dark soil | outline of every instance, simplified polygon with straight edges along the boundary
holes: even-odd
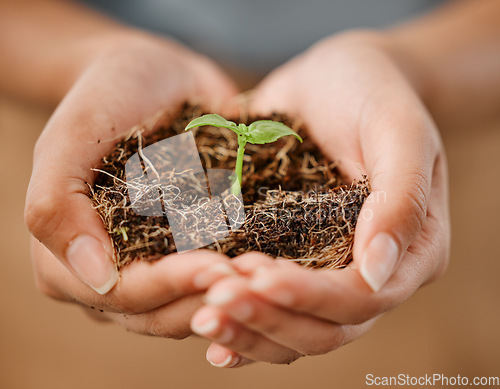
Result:
[[[288,258],[306,266],[335,268],[344,267],[352,260],[352,247],[356,222],[362,205],[370,190],[367,177],[346,185],[333,162],[328,161],[308,137],[303,128],[286,116],[275,114],[270,117],[254,117],[240,121],[248,123],[262,118],[280,121],[295,129],[305,140],[301,144],[292,137],[285,137],[272,144],[262,145],[247,145],[243,170],[242,194],[244,203],[245,217],[243,226],[206,247],[233,257],[249,251],[259,251],[275,257]],[[163,216],[140,216],[133,209],[125,181],[125,164],[131,156],[147,146],[166,138],[183,133],[185,127],[190,120],[206,113],[199,107],[186,104],[174,120],[165,115],[159,115],[148,122],[131,130],[130,136],[118,143],[112,152],[104,158],[96,180],[89,194],[113,242],[116,262],[118,269],[134,260],[151,261],[177,251],[167,217]],[[195,139],[204,169],[234,169],[237,145],[235,134],[229,130],[205,126],[195,131]],[[200,218],[191,213],[190,218],[178,219],[187,225],[206,228],[215,223],[213,218]],[[222,198],[223,202],[233,201],[232,206],[238,207],[238,200],[226,193]]]

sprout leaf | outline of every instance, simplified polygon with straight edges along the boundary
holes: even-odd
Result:
[[[248,142],[254,144],[265,144],[274,142],[280,138],[284,136],[292,135],[296,137],[302,143],[302,139],[297,133],[287,126],[281,123],[269,120],[261,120],[252,123],[248,128],[248,133],[246,137]]]
[[[238,124],[227,120],[221,116],[216,114],[207,114],[193,120],[185,128],[186,131],[192,128],[202,126],[209,125],[215,127],[221,127],[229,129],[235,132],[238,136],[238,147],[235,170],[238,185],[233,184],[231,191],[234,194],[238,194],[239,190],[238,186],[242,184],[242,170],[245,147],[247,143],[258,144],[265,144],[274,142],[284,136],[292,135],[302,142],[302,138],[293,130],[282,123],[269,120],[261,120],[254,122],[248,126],[242,123]]]
[[[216,127],[222,127],[227,128],[232,130],[238,134],[240,134],[240,131],[237,125],[233,122],[227,120],[221,116],[216,114],[207,114],[193,120],[186,126],[185,131],[195,127],[203,126],[208,125]]]

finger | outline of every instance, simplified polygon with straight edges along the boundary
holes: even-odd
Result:
[[[242,278],[232,277],[217,282],[207,293],[205,300],[207,304],[220,308],[224,313],[250,330],[260,334],[280,345],[285,346],[304,355],[316,355],[323,354],[341,347],[346,341],[346,334],[343,326],[305,314],[296,312],[269,304],[251,292],[248,287],[249,280]],[[224,345],[229,348],[234,349],[230,342]]]
[[[168,338],[180,340],[192,335],[192,331],[190,327],[190,320],[193,315],[203,304],[201,294],[198,294],[185,297],[145,313],[133,315],[105,312],[97,312],[119,324],[129,331],[140,334],[151,336]],[[91,311],[96,312],[96,310]]]
[[[207,360],[213,365],[217,367],[240,367],[256,362],[247,358],[243,357],[237,353],[226,347],[213,342],[210,345],[207,351]],[[347,344],[359,338],[371,328],[375,322],[376,318],[360,325],[343,325],[344,333],[344,344]],[[320,342],[323,340],[318,338],[315,342]]]
[[[265,254],[258,252],[249,252],[238,256],[231,261],[231,265],[241,274],[246,275],[252,275],[258,268],[263,267],[267,267],[271,268],[275,267],[288,268],[296,268],[297,264],[286,259],[277,259]]]
[[[414,94],[403,86],[386,89],[382,88],[374,94],[361,114],[359,132],[365,167],[370,177],[372,189],[362,208],[356,228],[353,258],[363,278],[374,291],[379,291],[397,267],[404,253],[420,231],[425,221],[431,189],[434,168],[440,148],[440,144],[433,122]]]
[[[233,351],[225,347],[214,342],[212,342],[208,348],[206,354],[207,361],[212,365],[216,367],[226,368],[230,368],[241,367],[256,362],[248,358],[244,357]]]
[[[176,57],[167,62],[159,58],[141,58],[141,67],[120,55],[106,59],[90,68],[75,85],[58,108],[47,125],[35,148],[33,172],[27,195],[25,217],[28,227],[35,237],[45,244],[63,264],[79,278],[99,293],[106,294],[118,281],[118,273],[112,261],[113,254],[110,241],[100,219],[86,194],[88,188],[87,183],[91,185],[95,177],[91,169],[99,164],[103,155],[110,151],[117,139],[127,130],[167,105],[174,108],[190,96],[186,93],[208,93],[208,88],[188,88],[185,84],[191,77],[179,75],[182,65]],[[170,77],[157,78],[159,74],[171,74]],[[142,50],[132,47],[139,55]],[[205,85],[201,76],[199,84]]]
[[[256,333],[249,330],[237,323],[229,319],[219,308],[211,306],[204,306],[197,311],[193,316],[191,322],[191,327],[194,332],[221,345],[226,347],[243,356],[252,360],[256,360],[274,363],[289,363],[301,356],[299,353],[286,347],[281,346],[270,340]]]
[[[399,267],[380,291],[374,294],[357,271],[351,267],[342,270],[313,270],[301,268],[283,269],[260,268],[254,273],[249,287],[262,298],[284,307],[340,323],[361,323],[388,310],[401,303],[423,284],[441,275],[446,268],[449,256],[449,222],[447,202],[447,186],[437,184],[432,186],[427,215],[424,226],[406,252]],[[446,170],[444,159],[439,157],[434,174],[434,182],[444,181],[443,176]]]
[[[236,272],[231,267],[227,257],[209,250],[201,250],[180,254],[173,254],[151,263],[147,263],[138,261],[126,266],[122,271],[120,284],[105,296],[98,294],[75,276],[55,258],[53,254],[40,242],[33,240],[32,246],[37,287],[45,294],[53,298],[66,301],[78,302],[86,306],[99,310],[129,314],[136,314],[150,311],[177,299],[187,294],[195,294],[204,290],[209,284]]]
[[[282,307],[341,324],[357,324],[362,323],[388,310],[401,303],[413,293],[422,282],[419,272],[415,273],[416,261],[414,254],[408,254],[408,261],[401,266],[384,288],[377,293],[373,293],[356,269],[349,268],[338,270],[280,269],[260,269],[251,279],[249,288],[261,298]],[[413,278],[409,278],[407,274],[412,274]]]

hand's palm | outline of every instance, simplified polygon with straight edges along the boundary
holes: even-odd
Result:
[[[187,99],[219,104],[236,94],[235,86],[209,61],[169,42],[138,39],[113,48],[96,59],[79,78],[55,112],[37,143],[34,159],[34,169],[27,197],[26,214],[27,224],[35,237],[33,254],[37,283],[45,293],[55,298],[72,301],[106,311],[136,314],[133,318],[122,323],[135,331],[161,334],[165,336],[184,336],[188,334],[190,313],[200,304],[199,295],[167,305],[183,296],[200,292],[193,284],[194,277],[214,264],[228,261],[225,257],[215,253],[205,254],[201,253],[175,257],[150,266],[139,263],[124,270],[119,284],[110,292],[103,296],[93,291],[88,285],[103,293],[107,292],[102,286],[105,280],[98,274],[115,271],[110,256],[112,249],[106,232],[86,193],[96,177],[92,169],[99,165],[103,156],[110,152],[117,141],[126,135],[132,126],[143,121],[161,109],[168,109],[173,112]],[[67,254],[70,243],[83,234],[97,240],[97,253],[91,252],[87,245],[82,245],[85,264],[80,265],[80,273],[68,261]],[[106,314],[119,321],[123,321],[122,315]],[[103,252],[102,245],[108,254],[107,258],[96,258]],[[153,319],[169,316],[170,320]],[[87,266],[82,277],[81,266]]]

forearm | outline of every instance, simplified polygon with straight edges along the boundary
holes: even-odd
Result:
[[[392,45],[394,55],[421,95],[424,101],[438,122],[446,124],[456,123],[467,119],[476,121],[485,118],[490,118],[499,113],[500,85],[500,0],[462,0],[452,2],[434,12],[412,22],[396,27],[388,32]]]
[[[0,0],[0,50],[1,54],[0,67],[0,90],[22,98],[53,105],[59,101],[92,59],[99,55],[101,51],[126,35],[131,34],[132,30],[88,9],[70,1],[56,0]]]

